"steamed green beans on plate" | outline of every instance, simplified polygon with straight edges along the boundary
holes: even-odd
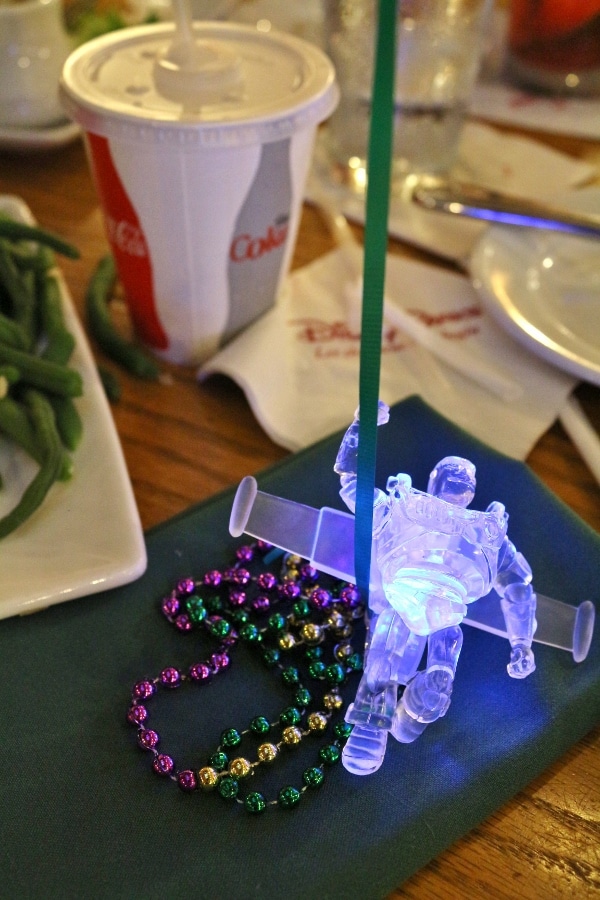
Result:
[[[83,394],[82,376],[69,363],[75,344],[75,339],[65,324],[54,262],[55,252],[77,258],[77,250],[59,237],[44,230],[0,214],[0,434],[22,448],[38,464],[38,470],[15,505],[0,517],[0,538],[7,536],[25,522],[42,504],[55,481],[69,479],[72,472],[71,454],[77,447],[82,437],[82,424],[75,400]]]

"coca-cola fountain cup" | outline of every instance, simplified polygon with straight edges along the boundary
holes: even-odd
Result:
[[[148,347],[169,362],[198,365],[274,304],[281,284],[289,269],[317,127],[335,108],[339,94],[331,61],[315,46],[287,34],[266,33],[233,23],[194,22],[194,58],[190,61],[189,47],[178,47],[173,26],[167,23],[130,28],[95,39],[75,50],[65,63],[60,88],[64,109],[83,128],[92,173],[103,211],[107,234],[136,332]]]

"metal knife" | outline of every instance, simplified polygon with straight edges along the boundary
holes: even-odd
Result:
[[[477,186],[463,183],[435,182],[431,184],[422,184],[415,187],[412,193],[412,200],[421,207],[426,209],[493,222],[525,227],[555,230],[590,238],[600,238],[600,215],[595,215],[576,212],[539,201],[513,197]]]

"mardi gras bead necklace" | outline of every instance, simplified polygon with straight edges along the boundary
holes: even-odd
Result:
[[[143,679],[135,683],[126,720],[137,729],[137,745],[152,755],[152,772],[172,780],[184,793],[215,791],[222,799],[234,801],[252,813],[262,813],[267,807],[294,808],[306,791],[322,786],[326,769],[339,761],[344,743],[352,729],[343,719],[345,705],[340,690],[362,667],[362,655],[353,644],[365,644],[360,627],[365,610],[355,586],[323,576],[306,562],[260,541],[237,548],[235,564],[223,570],[209,570],[199,579],[183,578],[161,602],[162,614],[181,633],[202,630],[216,645],[205,660],[191,664],[186,670],[167,665],[157,677]],[[149,701],[160,691],[170,691],[185,686],[204,686],[229,669],[233,650],[242,643],[250,647],[290,693],[289,702],[275,719],[255,714],[243,729],[230,726],[222,731],[219,744],[200,768],[178,768],[172,756],[158,748],[162,739],[150,725]],[[269,800],[262,791],[245,789],[254,776],[309,740],[320,735],[327,739],[317,750],[313,764],[303,770],[301,788],[286,784]],[[241,752],[244,742],[255,745],[252,759]],[[282,567],[278,576],[269,570],[274,562]]]

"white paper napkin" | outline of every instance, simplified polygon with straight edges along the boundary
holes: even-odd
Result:
[[[431,357],[397,328],[386,325],[382,348],[381,397],[390,405],[416,392],[440,413],[496,449],[518,459],[524,459],[541,434],[552,424],[576,381],[537,359],[501,331],[484,311],[468,279],[425,264],[390,256],[387,263],[386,297],[393,303],[398,303],[431,331],[435,338],[493,368],[523,391],[518,399],[506,402]],[[216,372],[230,376],[244,391],[259,423],[275,442],[295,452],[345,426],[351,420],[358,401],[360,335],[348,310],[348,275],[344,256],[337,250],[290,274],[277,306],[203,366],[199,373],[201,380]]]
[[[600,99],[596,98],[548,96],[533,93],[498,80],[481,81],[476,87],[470,103],[470,113],[485,120],[528,129],[558,134],[565,134],[585,139],[596,140],[600,138]]]
[[[458,160],[453,173],[457,178],[495,190],[528,198],[549,200],[557,195],[589,181],[596,173],[594,166],[568,156],[531,139],[501,133],[498,129],[477,122],[467,122],[462,136]],[[421,209],[408,200],[393,196],[390,204],[389,231],[391,235],[447,259],[464,263],[486,225],[479,222]],[[316,148],[313,165],[307,188],[307,198],[317,201],[322,197],[354,221],[364,223],[364,197],[332,182],[330,177],[324,135],[320,135]]]

